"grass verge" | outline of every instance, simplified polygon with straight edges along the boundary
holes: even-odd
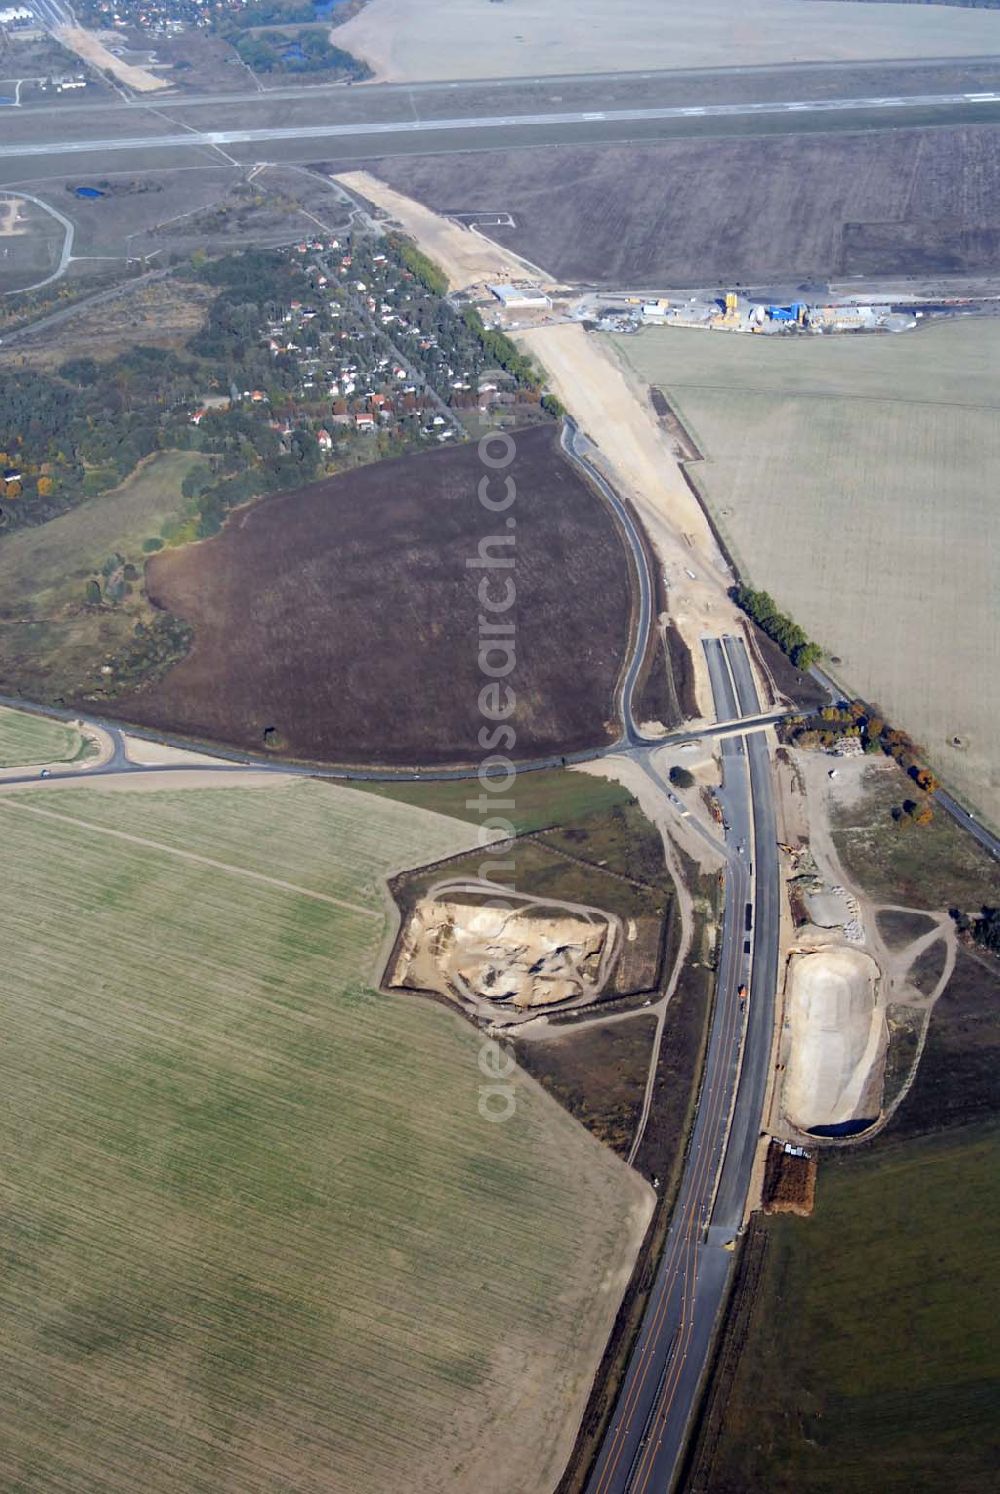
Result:
[[[85,743],[78,730],[70,724],[0,707],[0,767],[15,767],[72,761],[85,753]]]
[[[516,801],[514,807],[502,811],[520,834],[536,832],[551,826],[569,824],[584,816],[634,802],[632,796],[618,784],[594,775],[563,769],[520,772],[510,795]],[[407,803],[476,824],[483,823],[483,814],[478,806],[479,784],[473,781],[369,783],[354,785],[361,791]]]
[[[867,764],[861,794],[851,806],[841,806],[835,811],[832,828],[835,843],[846,873],[875,900],[927,909],[944,909],[954,906],[977,912],[983,903],[995,904],[1000,898],[1000,866],[942,810],[936,808],[932,823],[923,827],[903,820],[897,827],[890,814],[893,808],[908,799],[924,801],[925,796],[895,764],[880,759]]]

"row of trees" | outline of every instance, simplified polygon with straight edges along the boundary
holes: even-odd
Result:
[[[939,780],[926,764],[924,752],[907,733],[888,724],[880,710],[859,699],[825,707],[817,715],[796,718],[783,727],[783,736],[797,746],[831,748],[842,737],[857,738],[866,754],[882,753],[893,758],[914,783],[929,797],[940,788]],[[930,804],[907,799],[892,811],[893,820],[901,827],[911,823],[923,825],[930,823],[934,815]]]
[[[765,591],[758,591],[741,584],[733,588],[731,595],[736,602],[786,654],[798,669],[807,671],[818,661],[822,654],[820,646],[808,638],[803,629],[779,609],[771,596]]]
[[[388,234],[386,243],[398,258],[412,273],[424,288],[436,296],[443,297],[448,293],[448,281],[444,272],[408,238],[398,234]]]
[[[503,369],[518,382],[530,386],[539,387],[541,380],[533,361],[526,355],[521,353],[512,339],[498,329],[486,327],[476,307],[466,307],[462,313],[466,324],[477,337],[489,359]]]

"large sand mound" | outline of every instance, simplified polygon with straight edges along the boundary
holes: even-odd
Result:
[[[873,1104],[873,1086],[877,1090],[884,1049],[884,1017],[875,997],[880,971],[872,958],[859,950],[834,947],[791,957],[787,1011],[791,1032],[791,1047],[784,1082],[784,1110],[791,1121],[802,1130],[834,1126],[877,1111],[878,1101]]]

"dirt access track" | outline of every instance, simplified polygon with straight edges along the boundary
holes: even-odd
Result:
[[[473,230],[443,217],[364,171],[336,174],[331,178],[349,192],[366,200],[389,215],[390,219],[416,240],[422,249],[447,276],[450,290],[455,291],[531,277],[551,289],[553,284],[540,269]]]
[[[116,80],[138,93],[148,93],[167,89],[170,85],[145,69],[123,62],[108,49],[97,34],[77,26],[62,26],[56,28],[54,34],[57,40],[69,50],[101,72],[112,74]]]

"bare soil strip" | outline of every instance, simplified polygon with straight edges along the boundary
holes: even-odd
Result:
[[[140,94],[163,90],[169,87],[168,83],[142,68],[123,62],[108,49],[96,34],[81,27],[62,26],[55,29],[55,36],[65,47],[102,72],[109,72],[122,83]]]
[[[347,190],[363,197],[386,212],[411,235],[446,274],[452,291],[537,274],[536,268],[520,258],[512,251],[499,246],[470,229],[442,217],[411,198],[396,191],[365,170],[340,174],[333,178]]]

